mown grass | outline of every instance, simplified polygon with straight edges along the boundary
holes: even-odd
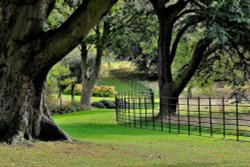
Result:
[[[113,101],[116,99],[113,97],[91,97],[91,102],[95,102],[103,100],[109,100]],[[67,101],[70,102],[71,100],[71,95],[62,95],[62,97],[63,101]],[[80,102],[80,98],[82,97],[79,96],[75,96],[75,101],[79,103]]]
[[[176,166],[181,167],[192,166],[245,166],[249,166],[250,160],[250,143],[224,140],[219,140],[215,138],[209,138],[170,134],[163,132],[141,129],[127,128],[116,125],[115,118],[115,114],[113,110],[94,110],[78,112],[64,115],[54,116],[55,121],[69,134],[80,141],[71,143],[69,142],[39,142],[16,146],[0,145],[0,162],[1,166],[60,166],[99,166],[103,167],[131,166],[142,166],[155,167]]]
[[[148,91],[149,88],[139,82],[138,79],[130,78],[131,79],[125,78],[102,78],[99,83],[103,85],[112,86],[114,86],[116,91],[121,92],[138,91]]]

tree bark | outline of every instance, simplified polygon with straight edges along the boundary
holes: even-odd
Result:
[[[176,106],[177,102],[175,99],[178,98],[179,94],[173,90],[174,83],[172,75],[171,64],[172,66],[172,62],[169,52],[170,54],[170,49],[172,34],[172,27],[171,23],[166,22],[166,20],[162,20],[161,24],[160,25],[160,34],[158,43],[159,53],[159,59],[158,70],[159,68],[158,76],[159,81],[160,107],[160,111],[159,115],[162,116],[168,115],[169,113],[174,114],[176,110]]]
[[[66,140],[70,139],[66,134],[59,129],[51,118],[47,108],[44,101],[45,95],[44,87],[44,83],[45,77],[37,80],[32,78],[28,75],[20,73],[15,72],[11,70],[6,74],[1,76],[1,88],[0,92],[1,96],[0,105],[0,139],[9,143],[15,143],[25,140],[23,139],[57,140]]]
[[[87,108],[91,108],[91,99],[94,87],[96,83],[99,78],[100,71],[102,58],[104,54],[104,50],[107,44],[107,39],[110,34],[109,28],[110,28],[108,23],[104,21],[102,25],[103,25],[101,30],[100,25],[100,23],[97,25],[95,30],[96,36],[95,47],[96,45],[96,57],[94,63],[94,65],[89,64],[88,61],[87,56],[88,58],[88,52],[86,44],[83,41],[82,46],[82,85],[81,100],[81,104],[85,106]]]
[[[103,50],[102,46],[96,45],[96,49],[97,49],[96,53],[96,57],[93,65],[88,64],[87,54],[86,49],[86,45],[82,45],[82,49],[85,49],[83,50],[82,51],[82,85],[81,100],[81,104],[85,106],[85,108],[91,108],[91,99],[94,87],[99,77],[100,70],[101,66],[101,62],[103,54]]]
[[[173,56],[172,58],[170,53],[171,47],[171,42],[172,38],[173,26],[174,23],[172,22],[173,18],[169,18],[164,15],[160,15],[159,18],[159,24],[160,26],[158,44],[158,52],[159,56],[158,69],[160,100],[160,112],[158,117],[164,117],[169,115],[170,114],[175,114],[176,111],[177,99],[179,96],[179,94],[173,90],[174,82],[172,75],[172,72],[171,67],[173,60]]]
[[[75,102],[75,84],[72,84],[71,87],[71,103],[74,104]]]
[[[25,0],[21,1],[17,0],[0,2],[0,41],[1,39],[0,48],[0,140],[10,144],[33,139],[46,140],[70,140],[70,137],[61,130],[53,121],[46,106],[44,99],[45,98],[44,83],[48,72],[52,66],[65,56],[72,48],[76,47],[80,40],[85,37],[89,31],[102,17],[112,6],[117,1],[113,0],[85,0],[82,4],[66,22],[59,28],[55,30],[47,32],[43,32],[43,26],[50,12],[54,5],[54,0],[41,0],[33,1]],[[98,3],[101,7],[95,7]]]
[[[59,89],[59,95],[58,96],[60,108],[62,108],[63,104],[62,99],[62,91],[63,90]]]

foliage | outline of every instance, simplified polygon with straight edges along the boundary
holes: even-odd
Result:
[[[228,84],[235,85],[244,85],[250,76],[249,65],[250,56],[249,53],[249,33],[250,35],[249,1],[242,0],[236,1],[231,0],[225,1],[187,1],[185,2],[180,0],[167,3],[166,10],[178,10],[178,5],[183,5],[182,9],[174,15],[164,15],[159,16],[159,21],[165,20],[170,26],[164,34],[169,33],[168,37],[164,37],[164,42],[169,41],[166,51],[164,54],[166,64],[158,69],[164,69],[165,73],[174,85],[180,85],[175,87],[176,90],[186,85],[193,75],[194,76],[192,85],[208,85],[216,80],[226,81]],[[200,42],[204,41],[212,41],[206,48],[204,54],[200,54],[198,58],[202,58],[199,66],[196,67],[197,61],[194,63],[197,58],[194,58],[195,53],[200,47]],[[159,4],[160,1],[155,1],[151,0],[152,4]],[[154,5],[157,16],[160,10]],[[172,23],[167,21],[173,19]],[[196,76],[192,73],[196,71]],[[165,71],[170,68],[169,72]]]
[[[208,9],[207,13],[203,13],[211,21],[207,24],[211,24],[207,30],[206,35],[214,39],[214,45],[219,48],[211,54],[206,57],[202,63],[198,74],[198,78],[202,78],[206,80],[213,78],[213,80],[226,81],[228,85],[233,85],[234,87],[243,86],[250,77],[249,61],[250,55],[250,50],[249,46],[250,40],[250,20],[249,16],[250,12],[250,2],[244,0],[234,1],[230,0],[228,1],[224,1],[213,3],[211,5]]]
[[[78,48],[75,49],[70,53],[61,61],[64,66],[68,66],[70,71],[70,77],[72,77],[76,78],[75,83],[81,83],[82,81],[81,61],[80,52]]]
[[[66,20],[74,11],[80,4],[82,0],[56,0],[55,8],[54,9],[50,15],[49,15],[46,26],[47,29],[54,29],[62,25]]]
[[[114,87],[112,86],[105,86],[101,85],[103,86],[95,86],[93,92],[93,96],[96,97],[114,97],[116,93],[116,91]]]
[[[61,62],[59,62],[51,69],[48,75],[47,82],[47,89],[52,91],[52,93],[59,92],[57,91],[62,91],[69,85],[70,85],[76,81],[76,78],[74,77],[70,77],[70,71],[68,66],[64,66]]]
[[[106,86],[103,85],[99,86],[95,86],[93,92],[93,96],[96,97],[114,97],[116,93],[115,87],[111,86]],[[75,87],[75,95],[81,95],[82,87],[82,85],[80,84],[76,84]],[[71,87],[69,86],[64,90],[64,94],[69,95],[71,94]]]
[[[82,85],[80,84],[75,84],[74,91],[75,95],[81,95],[82,87]],[[69,86],[62,92],[67,95],[71,95],[71,86]]]
[[[49,104],[48,107],[49,110],[52,115],[59,114],[64,114],[78,111],[85,109],[80,105],[78,104],[72,104],[64,105],[60,106],[55,104]]]
[[[144,0],[139,0],[137,1],[124,1],[120,3],[117,7],[118,13],[114,13],[110,17],[117,18],[114,19],[116,27],[121,27],[113,36],[112,41],[112,45],[108,48],[113,51],[116,56],[119,60],[128,60],[133,62],[137,65],[138,71],[145,74],[150,77],[157,75],[156,65],[157,63],[157,53],[156,49],[157,41],[157,28],[158,30],[157,19],[153,13],[153,9],[149,2]],[[125,20],[125,22],[119,22],[119,20]]]
[[[95,102],[103,100],[113,100],[113,97],[93,97],[91,98],[92,102]],[[63,102],[64,100],[66,103],[66,104],[70,103],[71,97],[70,95],[64,95],[66,94],[62,95]],[[80,96],[75,96],[75,103],[79,103],[80,101]],[[52,102],[52,104],[56,104],[54,103]],[[55,94],[54,97],[55,99]]]

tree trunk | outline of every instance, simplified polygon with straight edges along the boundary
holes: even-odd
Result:
[[[188,87],[187,98],[192,98],[193,97],[192,90],[192,86],[190,86]]]
[[[92,65],[88,63],[87,54],[86,45],[83,44],[82,47],[82,85],[81,100],[81,104],[85,106],[87,109],[91,107],[91,99],[94,87],[99,77],[100,70],[101,66],[101,62],[103,54],[103,48],[97,45],[97,49],[96,56],[94,63],[94,65]]]
[[[159,57],[159,62],[158,66],[159,72],[159,78],[160,98],[160,110],[159,117],[162,116],[166,116],[170,114],[175,114],[176,110],[177,101],[179,101],[175,98],[178,98],[179,94],[173,91],[174,82],[172,76],[171,66],[173,61],[170,54],[170,50],[172,35],[173,23],[172,23],[164,17],[161,18],[159,18],[160,26],[159,37],[158,41]]]
[[[75,84],[72,84],[71,87],[71,103],[74,104],[75,102]]]
[[[91,108],[91,99],[94,87],[99,77],[101,67],[101,63],[104,52],[104,49],[106,45],[107,41],[107,37],[109,34],[109,27],[108,25],[105,21],[103,24],[103,32],[101,33],[100,23],[98,24],[97,25],[95,30],[96,34],[96,40],[95,44],[96,48],[96,55],[95,60],[92,64],[88,62],[88,52],[86,44],[83,41],[82,46],[82,80],[83,86],[81,96],[81,104],[85,106],[87,108]]]
[[[52,140],[66,140],[70,138],[64,133],[56,126],[51,118],[47,108],[44,101],[45,95],[44,85],[44,81],[45,77],[37,79],[35,79],[27,75],[23,72],[18,72],[9,68],[5,68],[3,73],[3,69],[1,69],[1,81],[0,98],[1,96],[0,105],[0,139],[9,143],[16,143],[24,140],[25,139],[29,140],[29,139]]]
[[[81,94],[81,103],[86,109],[90,109],[91,107],[91,100],[92,94],[96,81],[96,79],[92,78],[94,79],[90,78],[85,78],[83,81],[82,86],[83,84],[83,88]]]
[[[62,91],[63,90],[59,89],[59,95],[58,96],[60,108],[62,108],[62,104],[63,106],[62,101]]]
[[[150,0],[158,17],[159,25],[159,32],[158,47],[159,61],[158,65],[159,81],[160,103],[160,110],[159,117],[164,116],[175,114],[177,106],[178,101],[178,97],[192,77],[197,69],[202,59],[207,48],[211,43],[211,39],[202,39],[198,42],[191,59],[188,64],[186,71],[184,71],[182,75],[177,77],[178,78],[173,78],[172,72],[171,70],[171,66],[176,55],[176,51],[180,40],[183,34],[188,28],[189,26],[185,27],[181,30],[177,34],[175,41],[172,41],[173,33],[173,29],[175,22],[178,17],[180,12],[184,9],[188,2],[189,1],[178,1],[166,7],[166,1],[158,0]]]

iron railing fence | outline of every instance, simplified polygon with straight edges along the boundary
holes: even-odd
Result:
[[[250,103],[244,102],[240,102],[237,98],[233,99],[219,98],[183,98],[161,97],[161,100],[154,97],[153,90],[148,92],[128,92],[118,93],[116,97],[116,117],[118,124],[125,126],[139,128],[144,128],[156,130],[166,131],[170,133],[204,136],[211,136],[220,137],[226,139],[234,139],[238,141],[250,141]]]

